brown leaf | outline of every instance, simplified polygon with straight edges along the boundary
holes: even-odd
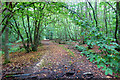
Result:
[[[81,71],[79,70],[76,72],[79,73]]]

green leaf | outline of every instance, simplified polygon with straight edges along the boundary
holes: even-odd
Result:
[[[110,74],[112,75],[113,73],[112,69],[108,68],[107,68],[105,72],[105,75]]]
[[[108,71],[105,71],[105,75],[108,75]]]
[[[98,65],[96,66],[99,68],[102,66]]]
[[[82,56],[83,56],[83,54],[79,54]]]

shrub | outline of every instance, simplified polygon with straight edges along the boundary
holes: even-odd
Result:
[[[96,42],[92,42],[92,40],[87,40],[88,49],[92,49],[94,47],[95,43]]]

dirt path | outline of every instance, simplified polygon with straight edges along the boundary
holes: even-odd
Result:
[[[38,79],[45,78],[106,78],[106,77],[100,69],[98,69],[96,65],[88,61],[85,56],[81,56],[80,53],[71,48],[72,49],[68,49],[69,46],[67,45],[62,45],[55,43],[52,42],[48,40],[44,40],[40,42],[44,45],[42,45],[40,49],[39,47],[37,52],[32,52],[27,54],[21,53],[17,53],[20,54],[16,57],[17,54],[11,54],[13,58],[11,59],[12,63],[2,66],[4,67],[3,69],[4,73],[11,72],[16,72],[14,73],[23,72],[22,75],[17,75],[17,77],[21,79],[22,78]],[[14,68],[16,68],[12,70],[13,66],[12,64],[14,64]],[[26,63],[26,66],[22,67],[23,63],[25,65]],[[38,60],[34,62],[33,60],[37,60],[36,59]]]
[[[61,45],[59,44],[53,43],[50,41],[42,41],[42,44],[44,44],[44,48],[46,48],[45,55],[41,58],[40,62],[36,63],[34,67],[33,66],[33,71],[36,72],[44,70],[45,71],[49,70],[52,72],[48,74],[49,73],[45,73],[38,76],[41,77],[53,77],[60,78],[58,77],[62,78],[60,77],[65,78],[67,77],[72,78],[83,78],[88,77],[84,74],[86,73],[92,75],[90,76],[94,76],[94,78],[103,78],[107,77],[96,67],[97,66],[91,63],[87,60],[86,61],[86,57],[80,56],[80,54],[78,54],[73,51],[74,55],[75,56],[71,56],[70,53],[58,45]]]

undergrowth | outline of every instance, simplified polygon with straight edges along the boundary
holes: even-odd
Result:
[[[98,68],[101,68],[102,66],[102,70],[105,71],[105,75],[111,74],[112,76],[114,71],[114,73],[120,73],[120,63],[119,65],[120,61],[120,52],[119,52],[116,50],[114,49],[119,45],[116,43],[105,44],[105,43],[101,41],[100,43],[100,41],[96,43],[97,47],[98,45],[99,47],[100,52],[98,53],[96,53],[92,50],[91,49],[87,50],[85,47],[76,45],[75,48],[79,51],[80,51],[82,56],[85,55],[90,62],[96,63]]]

